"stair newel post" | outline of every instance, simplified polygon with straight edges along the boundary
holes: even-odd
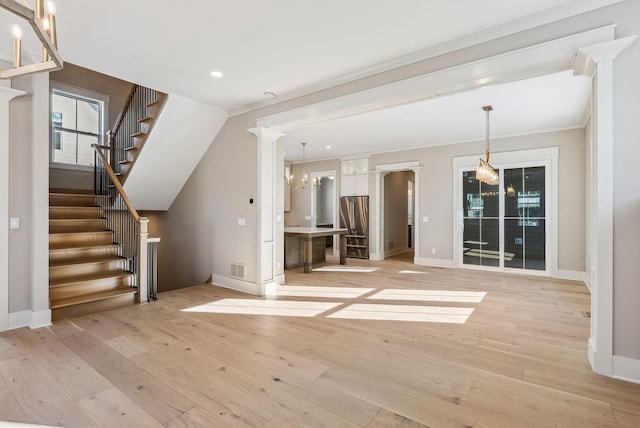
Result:
[[[148,235],[148,227],[149,219],[145,217],[140,217],[139,223],[137,245],[138,243],[137,254],[137,271],[136,273],[138,285],[138,299],[140,304],[148,302],[148,249],[147,245]]]

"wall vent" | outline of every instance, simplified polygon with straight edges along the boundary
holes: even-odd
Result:
[[[244,279],[245,279],[245,269],[246,265],[232,262],[231,264],[230,262],[230,276],[235,278]]]

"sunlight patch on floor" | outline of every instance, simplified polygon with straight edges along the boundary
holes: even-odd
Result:
[[[313,268],[312,270],[315,272],[339,272],[362,273],[366,273],[375,272],[381,268],[365,267],[333,266],[327,266],[325,267]]]
[[[326,298],[339,298],[352,299],[357,298],[375,290],[375,288],[334,287],[316,286],[290,286],[282,285],[277,287],[274,296],[299,297]]]
[[[408,270],[402,270],[398,272],[402,274],[425,274],[429,272],[416,271]]]
[[[340,306],[341,303],[273,300],[241,299],[237,299],[227,298],[188,308],[181,310],[185,312],[232,314],[261,315],[288,316],[303,317],[313,317],[322,313]]]
[[[328,315],[327,318],[350,319],[369,320],[392,321],[426,322],[431,323],[455,323],[460,324],[465,323],[474,310],[473,308],[430,306],[387,305],[380,304],[353,304],[334,313]]]
[[[432,290],[404,289],[384,289],[379,292],[367,297],[367,299],[380,300],[396,300],[419,301],[457,302],[470,303],[480,303],[486,295],[486,292],[464,291]]]

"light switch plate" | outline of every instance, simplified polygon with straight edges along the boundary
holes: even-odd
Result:
[[[240,217],[237,220],[237,224],[240,226],[245,226],[246,224],[246,218]]]
[[[429,219],[429,217],[427,216],[423,216],[423,223],[428,223]]]
[[[20,218],[10,218],[10,229],[20,229]]]

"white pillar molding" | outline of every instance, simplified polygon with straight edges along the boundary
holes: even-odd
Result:
[[[8,304],[9,300],[9,174],[9,125],[9,104],[11,99],[25,94],[25,92],[7,87],[0,86],[0,331],[6,331],[9,327],[9,308]]]
[[[592,215],[591,233],[593,245],[591,256],[591,289],[592,293],[591,310],[591,336],[589,340],[589,360],[593,370],[597,373],[611,377],[613,373],[613,192],[614,188],[613,165],[614,148],[615,144],[613,124],[613,85],[614,81],[613,62],[616,57],[635,42],[636,35],[579,49],[574,68],[575,75],[584,75],[593,79],[592,112],[594,167],[589,185],[594,190],[590,208]]]
[[[273,291],[277,285],[276,273],[276,239],[284,239],[276,234],[277,185],[276,157],[277,153],[277,140],[286,134],[263,127],[257,127],[247,130],[257,136],[257,193],[256,197],[257,219],[257,260],[256,291],[258,295],[262,296]]]

